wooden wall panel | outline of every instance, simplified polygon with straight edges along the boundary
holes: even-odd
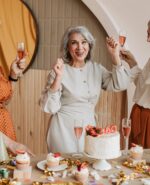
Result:
[[[46,81],[47,75],[47,71],[45,70],[34,70],[30,69],[19,81],[18,83],[14,84],[14,93],[10,103],[8,107],[11,113],[14,124],[16,129],[17,135],[17,140],[28,145],[35,153],[39,153],[47,151],[46,140],[45,142],[47,129],[49,119],[49,115],[42,112],[39,105],[39,100],[41,92],[44,87]]]
[[[12,116],[16,130],[17,136],[18,141],[22,142],[28,145],[36,154],[46,152],[46,141],[45,141],[49,118],[50,118],[49,114],[43,113],[40,109],[38,102],[40,95],[45,83],[48,71],[59,55],[59,49],[60,41],[66,27],[73,25],[86,25],[93,34],[96,39],[96,47],[94,51],[94,60],[103,65],[108,69],[111,69],[111,60],[106,48],[105,41],[107,34],[106,32],[96,18],[80,0],[24,0],[30,7],[33,11],[37,20],[39,28],[39,34],[40,38],[38,52],[34,62],[30,69],[26,72],[24,76],[16,83],[15,88],[14,95],[8,107],[12,115]],[[111,92],[102,92],[101,96],[96,108],[97,120],[97,124],[100,126],[105,126],[110,123],[114,123],[118,125],[118,128],[120,128],[121,118],[125,116],[126,112],[126,91],[117,93]]]

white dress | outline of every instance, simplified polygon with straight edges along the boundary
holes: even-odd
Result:
[[[129,82],[130,75],[130,71],[122,65],[118,66],[113,66],[112,72],[110,72],[103,67],[102,65],[88,61],[83,68],[75,68],[65,63],[64,71],[61,84],[61,88],[56,92],[52,93],[50,89],[50,85],[55,77],[54,71],[51,71],[48,77],[47,83],[43,92],[41,96],[40,103],[43,110],[45,112],[52,114],[51,124],[48,131],[47,140],[48,148],[49,152],[58,152],[69,153],[77,151],[77,147],[76,140],[74,132],[74,124],[75,120],[83,120],[84,126],[85,128],[88,124],[92,125],[96,125],[95,118],[94,119],[95,111],[95,106],[100,95],[101,89],[115,91],[125,90]],[[84,150],[84,131],[80,140],[80,151],[83,152]]]

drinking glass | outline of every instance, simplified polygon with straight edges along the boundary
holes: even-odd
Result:
[[[126,31],[122,30],[119,32],[119,42],[121,47],[123,48],[124,45],[126,40]]]
[[[131,119],[127,118],[123,118],[122,121],[122,132],[124,139],[124,155],[127,155],[128,153],[129,139],[130,134],[131,130]]]
[[[24,42],[18,42],[17,45],[17,55],[19,59],[18,64],[22,58],[23,60],[23,58],[25,55],[25,46]],[[19,77],[23,76],[22,75],[22,72],[20,72]]]
[[[76,139],[77,149],[77,153],[73,154],[73,157],[79,158],[83,156],[80,152],[79,143],[80,138],[81,138],[83,131],[83,120],[74,120],[74,131]]]
[[[20,60],[24,57],[25,53],[25,46],[24,42],[18,42],[17,46],[17,50],[18,56]]]

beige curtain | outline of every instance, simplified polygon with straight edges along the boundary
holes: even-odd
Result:
[[[29,11],[25,5],[19,0],[0,0],[0,64],[3,68],[6,75],[7,74],[8,76],[10,66],[12,62],[15,58],[17,54],[17,42],[21,42],[21,41],[25,43],[26,51],[30,54],[27,58],[27,65],[28,65],[31,59],[35,49],[35,45],[36,35],[34,21]]]

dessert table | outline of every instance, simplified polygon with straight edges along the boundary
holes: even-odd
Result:
[[[116,159],[108,160],[112,167],[110,170],[102,171],[96,170],[96,171],[99,175],[100,179],[97,181],[95,181],[95,184],[100,185],[109,185],[113,184],[108,180],[108,176],[109,178],[111,174],[116,174],[122,171],[126,174],[130,174],[133,173],[133,169],[127,167],[123,165],[122,165],[125,160],[126,162],[127,157],[126,156],[122,156]],[[42,183],[46,182],[50,183],[52,182],[48,181],[48,176],[44,174],[44,171],[39,169],[37,166],[37,164],[38,162],[46,159],[46,154],[41,154],[31,159],[32,171],[32,177],[31,181],[28,181],[27,184],[32,184],[34,181],[35,185],[38,185],[38,182],[42,182]],[[67,184],[66,182],[78,182],[73,178],[74,177],[68,176],[64,178],[60,177],[54,177],[55,181],[56,182],[58,182],[62,185],[70,185],[69,183]],[[137,178],[128,181],[129,183],[127,184],[132,185],[141,185],[144,183],[140,180],[144,178],[150,179],[150,176],[142,174],[142,175]],[[150,163],[150,149],[145,149],[144,152],[143,159],[145,159],[147,163]],[[84,156],[81,160],[85,161],[84,160],[89,162],[90,166],[90,170],[93,170],[92,165],[92,164],[95,160],[96,159],[89,158],[86,156]],[[65,158],[71,158],[71,154],[63,154],[62,156]],[[89,182],[87,185],[94,185],[94,184],[93,184]],[[53,182],[52,185],[55,185],[58,184]],[[63,173],[62,171],[59,173]]]

